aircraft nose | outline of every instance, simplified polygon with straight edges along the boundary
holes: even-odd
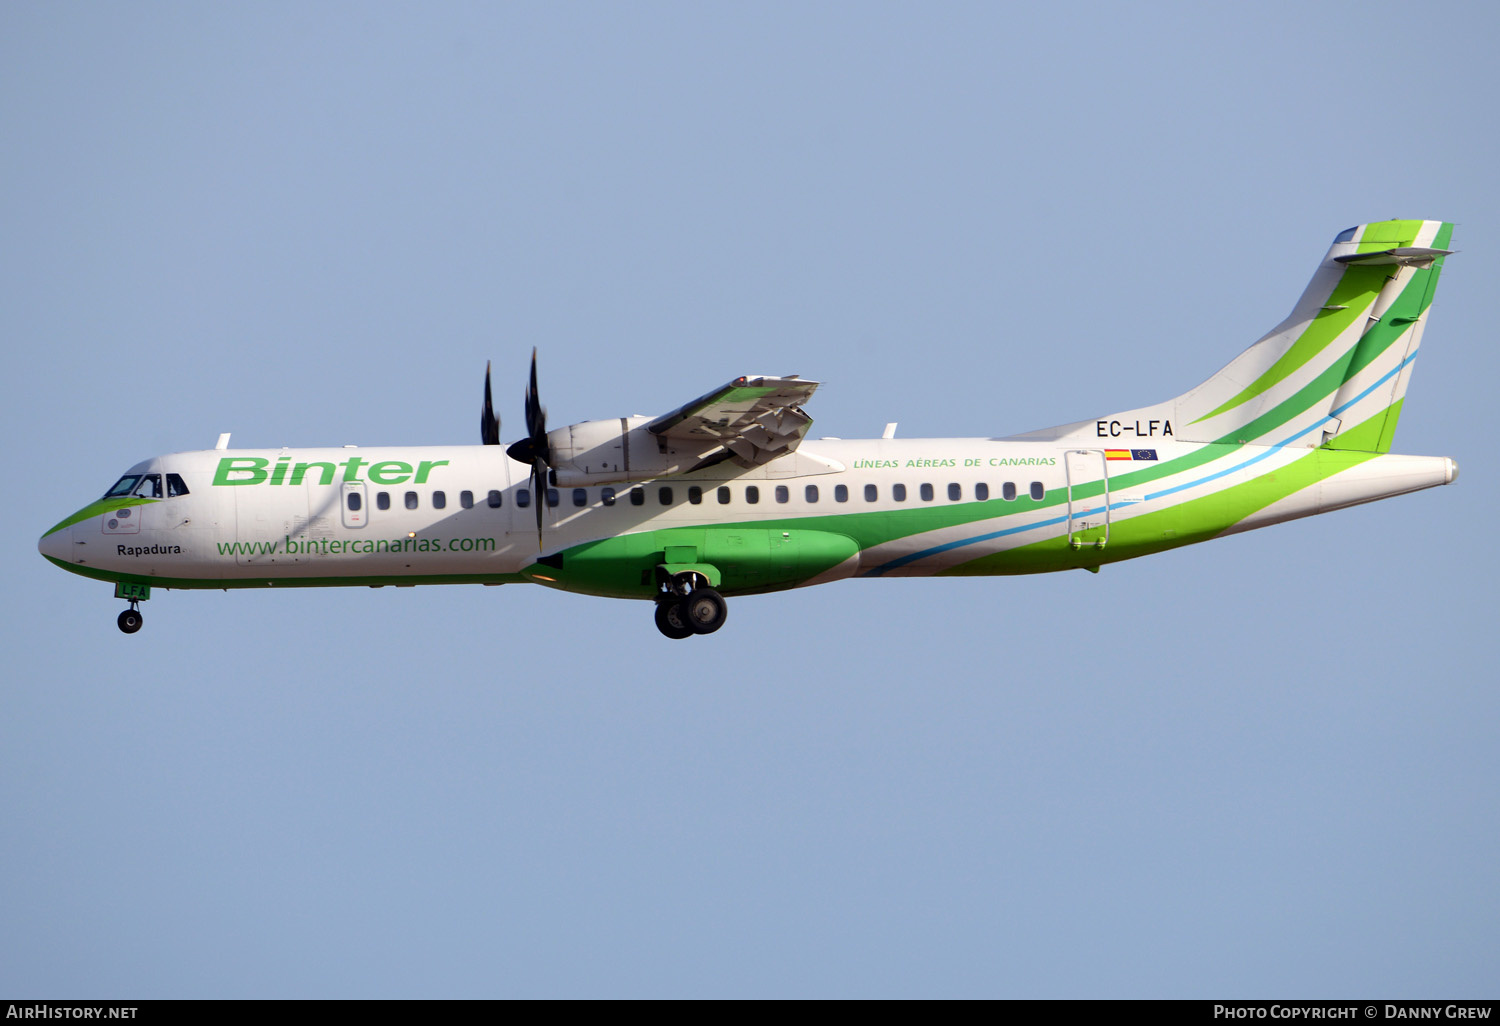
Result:
[[[74,528],[70,526],[46,534],[38,541],[38,550],[44,556],[57,560],[66,561],[69,555],[69,545]]]

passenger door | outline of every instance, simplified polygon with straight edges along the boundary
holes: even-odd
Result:
[[[1107,545],[1109,536],[1109,488],[1106,453],[1102,450],[1088,450],[1078,449],[1065,452],[1065,465],[1068,493],[1068,541],[1072,548],[1079,549],[1087,545],[1102,549]]]

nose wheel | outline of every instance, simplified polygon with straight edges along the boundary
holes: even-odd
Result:
[[[727,618],[727,604],[723,596],[708,586],[701,574],[687,573],[673,579],[669,588],[659,595],[656,602],[655,620],[658,630],[666,637],[679,640],[698,634],[710,634],[722,627]]]
[[[117,619],[117,625],[120,631],[127,634],[133,634],[140,630],[143,624],[143,617],[136,604],[133,601],[130,607],[120,613]]]

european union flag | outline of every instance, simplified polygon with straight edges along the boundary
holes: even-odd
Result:
[[[1130,458],[1134,461],[1153,461],[1157,460],[1157,455],[1155,450],[1147,449],[1132,449]]]

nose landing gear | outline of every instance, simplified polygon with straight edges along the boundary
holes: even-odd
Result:
[[[665,636],[678,641],[696,634],[710,634],[722,627],[727,618],[727,604],[723,596],[709,586],[703,575],[695,572],[686,572],[673,577],[668,587],[657,596],[655,618],[657,628]]]
[[[120,613],[117,619],[117,625],[120,631],[127,634],[132,634],[140,630],[143,624],[143,617],[136,604],[133,600],[130,607]]]
[[[127,634],[134,634],[142,628],[143,618],[139,608],[139,603],[150,598],[150,585],[138,582],[126,582],[122,581],[115,584],[115,598],[129,601],[129,608],[122,612],[117,619],[117,625],[120,631]]]

